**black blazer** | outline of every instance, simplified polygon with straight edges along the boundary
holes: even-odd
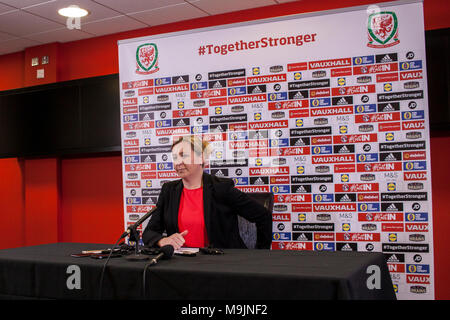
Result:
[[[234,187],[234,183],[231,179],[225,178],[221,178],[204,173],[203,176],[203,189],[204,217],[207,234],[210,246],[218,248],[247,248],[239,235],[238,220],[237,214],[252,222],[256,223],[257,231],[257,241],[256,248],[270,248],[272,237],[272,219],[271,214],[265,207],[251,199],[244,193]],[[180,232],[178,225],[178,212],[183,186],[182,180],[180,179],[175,181],[167,182],[162,187],[157,204],[157,208],[151,217],[143,233],[143,241],[146,246],[154,246],[163,236],[164,230],[168,236]]]

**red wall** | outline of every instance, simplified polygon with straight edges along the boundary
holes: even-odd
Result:
[[[16,157],[11,159],[0,159],[0,232],[3,236],[0,245],[0,249],[5,248],[21,246],[25,245],[25,191],[23,160],[18,160]]]
[[[24,191],[25,195],[24,204],[24,211],[25,245],[35,245],[49,243],[58,242],[58,225],[59,203],[60,199],[59,195],[58,172],[59,160],[54,158],[49,159],[33,159],[25,160],[24,169]]]
[[[59,230],[59,241],[64,242],[109,243],[115,243],[124,229],[123,201],[122,196],[122,175],[121,156],[109,157],[66,159],[61,160],[61,212]]]
[[[436,299],[450,299],[450,257],[449,253],[450,235],[450,175],[449,164],[450,154],[449,150],[450,142],[450,133],[445,133],[445,135],[437,136],[431,138],[431,160],[433,221],[434,250],[436,293]]]
[[[123,230],[123,211],[121,157],[98,157],[63,159],[0,159],[0,231],[3,236],[0,249],[59,241],[113,243]],[[44,45],[27,49],[21,52],[0,56],[0,91],[57,81],[62,81],[118,73],[117,41],[123,39],[265,18],[368,4],[374,1],[360,0],[337,1],[333,0],[303,0],[269,7],[246,10],[132,31],[66,43]],[[431,138],[431,152],[432,172],[436,299],[450,299],[450,259],[447,246],[449,242],[450,218],[449,212],[450,204],[449,190],[450,172],[447,167],[449,155],[450,133]],[[424,0],[425,29],[449,28],[449,16],[450,2],[446,0]],[[37,55],[51,55],[51,64],[46,71],[47,78],[38,83],[35,79],[35,69],[28,66],[30,57]]]
[[[0,66],[1,70],[0,77],[0,90],[8,90],[13,89],[20,88],[24,86],[24,70],[23,72],[24,64],[24,52],[13,53],[4,55],[0,55]]]

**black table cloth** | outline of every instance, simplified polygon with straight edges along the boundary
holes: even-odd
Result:
[[[143,271],[148,261],[130,262],[123,257],[111,258],[107,266],[102,287],[102,299],[245,299],[281,300],[300,299],[396,299],[387,266],[382,253],[350,252],[333,252],[229,249],[222,255],[206,255],[199,253],[194,257],[174,256],[169,260],[161,260],[158,264],[147,268],[146,274],[145,297],[143,293]],[[83,299],[98,299],[100,291],[100,277],[105,260],[98,260],[87,257],[76,258],[69,255],[83,250],[104,249],[112,246],[104,244],[67,243],[56,243],[43,245],[0,250],[0,298]],[[72,265],[78,266],[80,271],[81,289],[68,289],[67,280],[73,274],[68,268]],[[372,274],[367,267],[375,265],[380,268],[380,289],[368,289],[367,281]]]

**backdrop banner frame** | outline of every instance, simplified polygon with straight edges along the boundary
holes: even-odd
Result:
[[[210,142],[212,151],[206,172],[232,178],[237,188],[245,192],[274,192],[274,200],[272,249],[290,250],[355,251],[384,252],[398,299],[434,299],[434,273],[430,141],[423,5],[423,0],[403,0],[363,6],[284,16],[148,36],[118,41],[119,63],[123,187],[125,227],[133,223],[155,205],[163,183],[178,178],[171,161],[170,147],[175,138],[187,135],[196,135]]]

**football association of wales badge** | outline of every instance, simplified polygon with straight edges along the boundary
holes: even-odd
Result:
[[[156,44],[152,43],[147,43],[141,45],[137,47],[136,52],[136,73],[143,75],[150,74],[159,71],[158,64],[158,50]]]
[[[400,41],[398,38],[398,20],[396,14],[393,12],[383,11],[385,12],[377,12],[369,15],[368,20],[368,35],[369,41],[367,44],[368,47],[375,48],[384,48],[393,46],[399,43]]]

